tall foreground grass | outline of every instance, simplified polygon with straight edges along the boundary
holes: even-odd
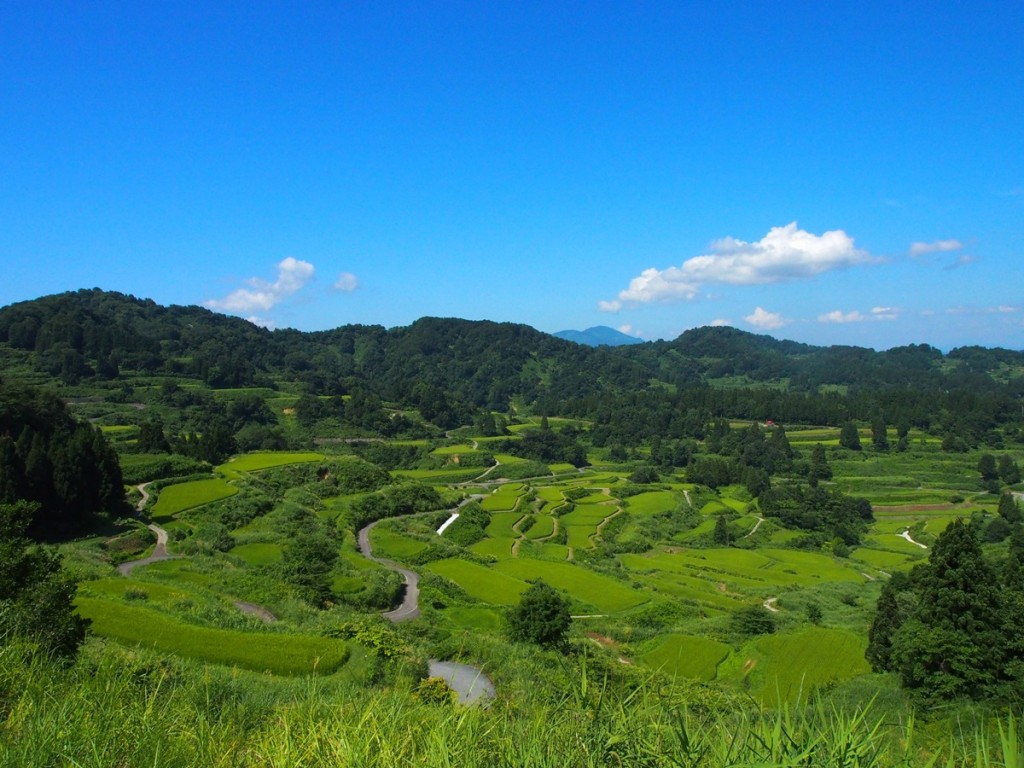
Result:
[[[326,678],[277,680],[218,668],[191,667],[96,644],[69,670],[29,657],[17,646],[0,647],[0,766],[215,766],[448,766],[492,768],[506,766],[830,766],[998,766],[1013,768],[1024,765],[1013,718],[935,746],[921,742],[911,722],[885,724],[869,710],[842,713],[821,704],[771,711],[748,710],[713,717],[644,688],[615,696],[580,673],[575,685],[556,700],[497,701],[489,710],[420,703],[413,690],[367,689]]]

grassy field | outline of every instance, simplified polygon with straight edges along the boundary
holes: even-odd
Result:
[[[499,572],[485,566],[458,559],[447,559],[429,563],[426,567],[430,572],[454,582],[473,598],[494,605],[511,605],[517,602],[528,586],[524,580]]]
[[[652,647],[641,656],[641,662],[672,677],[683,677],[706,681],[711,681],[716,677],[718,667],[730,654],[731,650],[728,645],[711,639],[678,634],[669,634],[659,637]]]
[[[629,512],[639,515],[649,515],[673,510],[683,501],[682,497],[670,491],[651,491],[633,496],[627,500]]]
[[[282,549],[279,544],[271,543],[250,543],[237,546],[231,549],[228,553],[240,558],[248,564],[256,566],[270,565],[279,562],[282,558]]]
[[[502,537],[508,538],[517,536],[512,527],[523,517],[523,513],[517,512],[492,512],[490,516],[491,520],[485,531],[489,537],[495,538]]]
[[[79,597],[76,602],[79,614],[91,620],[94,633],[123,642],[212,663],[232,666],[279,675],[328,674],[336,671],[346,662],[349,652],[345,642],[329,638],[270,633],[245,632],[197,626],[176,621],[153,609],[122,604],[99,598]]]
[[[382,525],[378,525],[371,532],[371,540],[374,553],[387,558],[402,560],[413,557],[426,549],[428,545],[422,541],[405,536]]]
[[[762,637],[745,647],[733,659],[743,661],[741,668],[732,670],[733,679],[749,680],[751,690],[767,705],[773,705],[780,701],[792,701],[802,694],[805,698],[817,686],[837,683],[870,672],[870,668],[864,658],[866,640],[849,631],[815,627],[810,627],[791,633],[783,633]]]
[[[489,512],[504,511],[512,510],[517,504],[524,493],[524,486],[520,483],[508,483],[502,485],[495,491],[481,501],[481,505],[483,509]]]
[[[494,566],[495,571],[523,581],[541,579],[584,603],[591,605],[599,611],[611,613],[627,610],[648,601],[650,596],[611,578],[569,563],[519,558],[501,561]]]
[[[220,470],[233,470],[239,472],[250,472],[294,464],[323,461],[325,457],[322,453],[306,452],[292,452],[276,451],[274,452],[259,452],[246,454],[235,457],[217,468]]]
[[[554,530],[555,521],[552,516],[544,514],[537,514],[535,517],[535,523],[525,534],[528,539],[534,540],[544,538],[551,536]]]
[[[214,478],[171,485],[162,489],[151,511],[153,518],[158,522],[169,520],[182,512],[222,499],[232,496],[238,492],[238,488],[219,478]]]

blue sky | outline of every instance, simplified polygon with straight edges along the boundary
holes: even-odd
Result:
[[[717,323],[818,344],[853,344],[883,348],[909,343],[1024,347],[1024,4],[923,2],[421,3],[43,3],[12,0],[0,7],[0,305],[77,288],[102,287],[170,304],[200,304],[274,327],[322,329],[350,323],[407,324],[424,315],[522,322],[548,332],[605,324],[645,338],[673,338],[687,328]]]

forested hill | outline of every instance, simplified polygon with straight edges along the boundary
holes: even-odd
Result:
[[[1024,353],[1002,349],[960,348],[945,354],[924,344],[881,351],[845,346],[817,347],[726,328],[705,327],[688,331],[675,340],[612,348],[591,348],[559,339],[525,325],[426,317],[404,328],[351,325],[324,332],[272,331],[198,307],[165,306],[122,294],[93,289],[44,297],[0,308],[0,345],[24,352],[35,370],[67,383],[118,378],[122,370],[157,375],[195,377],[212,387],[271,386],[280,378],[302,382],[311,393],[331,396],[365,389],[387,400],[438,411],[457,403],[476,408],[505,409],[513,397],[554,412],[558,404],[575,399],[627,394],[666,385],[682,388],[711,384],[781,386],[789,392],[817,393],[830,386],[852,392],[890,388],[940,392],[958,390],[1018,397],[1024,392]]]

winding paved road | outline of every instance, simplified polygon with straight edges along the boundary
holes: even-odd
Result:
[[[121,575],[128,576],[137,567],[163,560],[176,558],[176,556],[169,553],[167,549],[168,535],[166,530],[150,522],[147,527],[157,535],[157,542],[152,553],[148,557],[138,560],[126,562],[118,565],[117,570]],[[136,513],[141,514],[149,498],[146,488],[150,483],[146,483],[136,486],[142,496],[136,507]]]
[[[455,691],[461,704],[486,704],[496,696],[494,683],[477,667],[460,663],[428,659],[428,672],[431,677],[440,677]],[[367,558],[399,573],[403,576],[405,588],[401,603],[393,610],[383,613],[384,617],[394,623],[415,619],[420,615],[418,603],[419,593],[419,577],[417,573],[398,564],[391,560],[373,555],[369,532],[382,521],[378,520],[360,529],[357,536],[359,551]],[[480,496],[470,496],[462,501],[453,511],[457,510]]]
[[[371,530],[381,521],[377,520],[358,531],[358,544],[361,554],[367,558],[399,573],[403,576],[405,588],[402,600],[399,606],[394,609],[383,614],[388,620],[396,623],[417,618],[420,614],[418,605],[419,589],[418,585],[419,579],[418,574],[388,559],[373,556],[369,535]]]

